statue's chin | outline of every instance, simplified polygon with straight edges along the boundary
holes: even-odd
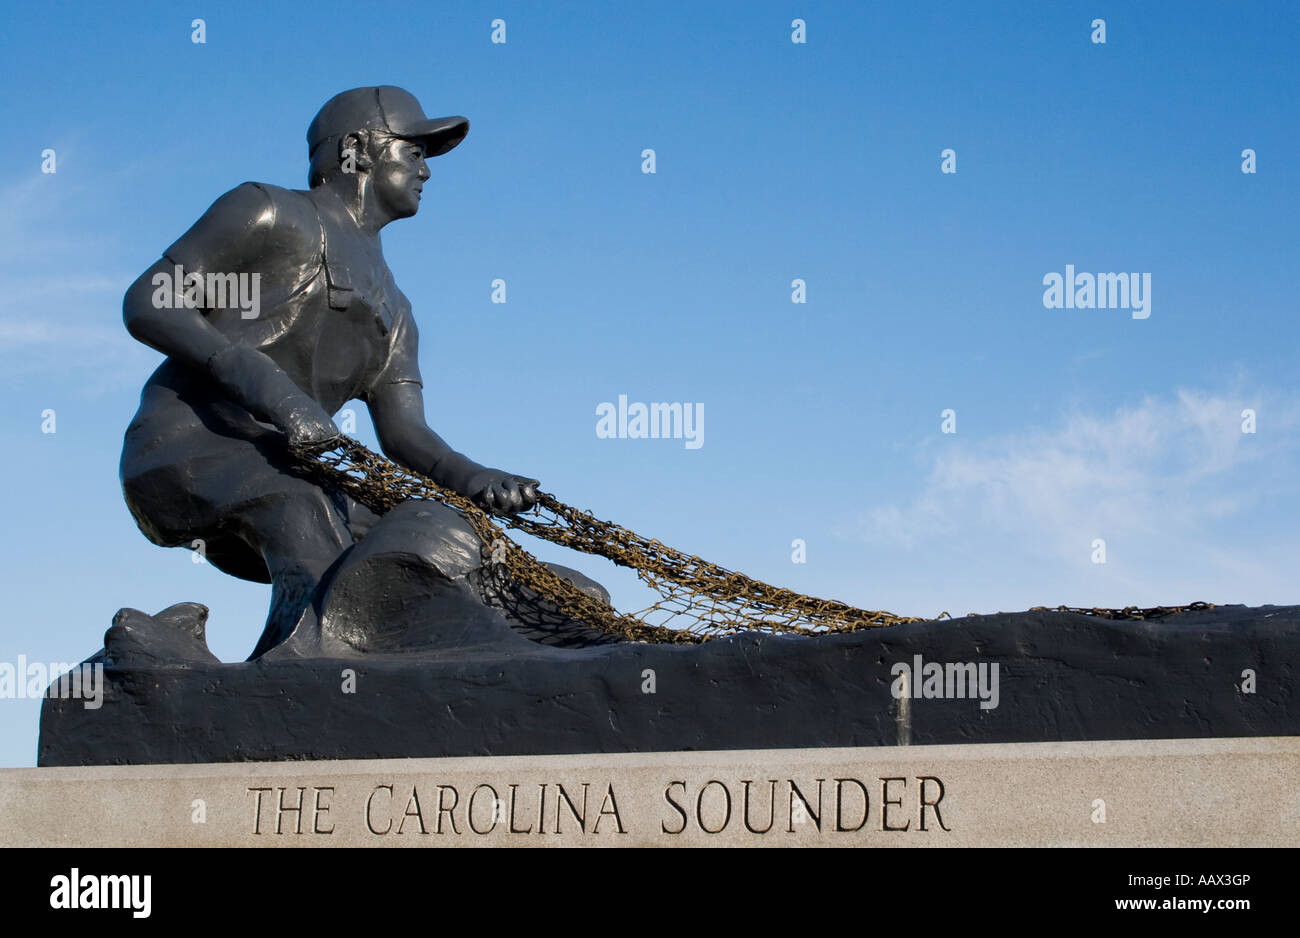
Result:
[[[381,198],[381,204],[387,212],[392,220],[412,217],[419,211],[419,200],[414,198],[410,200],[404,200],[396,198],[385,198]]]

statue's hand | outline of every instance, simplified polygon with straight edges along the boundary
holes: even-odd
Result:
[[[272,359],[256,349],[239,345],[228,345],[213,355],[208,362],[208,369],[222,391],[230,398],[246,407],[254,416],[272,423],[285,434],[291,447],[323,442],[340,436],[340,432],[324,409],[313,399],[302,391]]]
[[[324,442],[341,436],[341,432],[327,413],[310,397],[302,395],[301,400],[295,401],[277,416],[276,424],[286,436],[291,447]]]
[[[537,488],[538,480],[515,475],[494,469],[485,469],[472,476],[463,493],[481,507],[496,514],[509,514],[533,507],[538,498]]]

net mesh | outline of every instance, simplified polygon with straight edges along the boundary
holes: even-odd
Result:
[[[469,499],[366,448],[348,437],[292,450],[302,471],[320,483],[341,491],[379,515],[410,499],[436,500],[459,512],[479,536],[484,564],[501,565],[513,579],[574,620],[629,640],[665,643],[696,643],[744,631],[803,634],[848,632],[928,620],[860,608],[775,587],[674,548],[574,508],[543,492],[532,510],[504,517],[490,514]],[[633,614],[622,613],[564,579],[507,535],[512,529],[585,553],[600,556],[634,572],[660,599]],[[1120,619],[1149,619],[1184,611],[1213,608],[1211,603],[1199,602],[1178,606],[1107,608],[1035,607],[1030,611],[1058,611]],[[945,611],[935,618],[951,618]]]

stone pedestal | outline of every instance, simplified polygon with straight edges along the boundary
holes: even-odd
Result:
[[[729,845],[766,846],[1294,846],[1300,842],[1300,737],[803,749],[472,758],[21,769],[0,771],[0,846],[608,846]]]

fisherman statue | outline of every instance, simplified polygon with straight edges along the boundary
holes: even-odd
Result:
[[[426,160],[446,154],[463,141],[470,125],[464,117],[427,118],[414,95],[396,86],[376,86],[342,91],[323,106],[308,128],[309,190],[247,182],[226,193],[126,291],[123,318],[132,336],[168,356],[144,386],[139,409],[126,432],[120,468],[124,497],[141,531],[155,544],[200,549],[208,562],[230,575],[272,585],[271,608],[253,659],[284,645],[283,653],[400,648],[411,636],[382,635],[413,597],[441,596],[442,623],[482,619],[484,604],[501,599],[481,570],[483,543],[460,514],[437,501],[408,502],[382,516],[299,472],[290,450],[340,437],[331,416],[352,398],[366,402],[385,455],[500,516],[528,509],[537,501],[537,479],[483,466],[451,448],[425,421],[416,321],[383,256],[381,232],[390,222],[416,215],[430,171]],[[586,592],[609,601],[602,588],[568,568],[552,567]],[[425,645],[458,640],[445,634],[420,638]]]
[[[206,608],[190,601],[155,612],[120,608],[97,651],[73,671],[103,674],[102,706],[84,707],[64,674],[42,702],[38,761],[41,766],[862,747],[947,743],[1293,735],[1300,724],[1300,701],[1284,670],[1247,695],[1236,684],[1247,663],[1300,661],[1300,606],[1037,607],[1023,612],[926,619],[864,608],[771,585],[570,506],[526,476],[485,467],[453,449],[425,423],[415,320],[383,257],[380,233],[389,222],[417,214],[431,157],[445,155],[466,137],[464,117],[429,119],[409,92],[386,86],[348,90],[327,101],[308,129],[310,176],[305,192],[246,182],[223,196],[128,289],[123,314],[131,334],[167,357],[145,386],[120,459],[123,494],[141,530],[154,544],[195,549],[227,574],[272,585],[270,613],[249,661],[221,662],[205,644]],[[513,540],[516,532],[631,569],[658,598],[644,611],[620,613],[601,586],[569,569],[541,562]],[[351,399],[366,402],[384,456],[341,434],[330,417]]]

